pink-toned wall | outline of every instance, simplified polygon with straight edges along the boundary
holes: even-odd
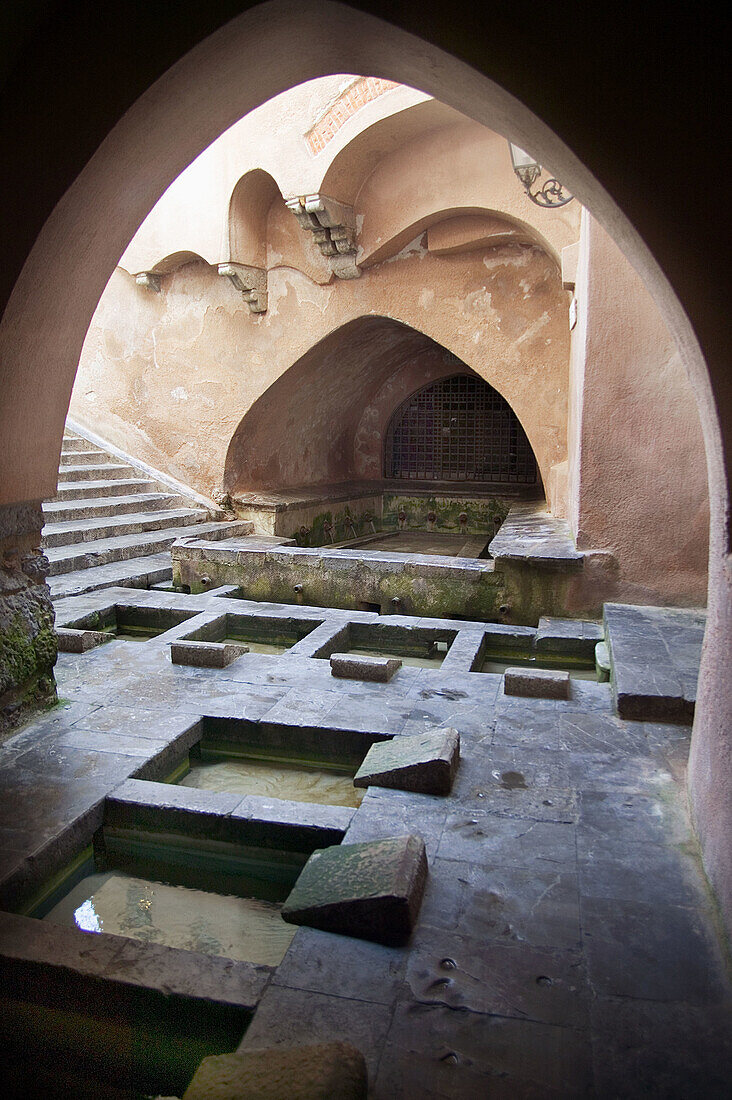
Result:
[[[368,457],[359,423],[377,389],[433,340],[467,364],[509,400],[527,432],[543,476],[566,455],[566,403],[569,339],[566,319],[568,302],[555,262],[534,245],[513,244],[434,256],[421,238],[396,257],[368,269],[359,279],[321,283],[283,260],[297,261],[297,247],[306,251],[307,267],[323,259],[287,209],[277,220],[277,266],[269,270],[269,309],[255,316],[229,282],[204,263],[191,264],[164,278],[160,294],[137,286],[132,278],[118,268],[103,296],[85,342],[71,405],[73,418],[122,449],[204,493],[266,487],[311,485],[373,475],[380,442],[372,440]],[[366,316],[402,323],[360,333],[347,325]]]
[[[709,514],[704,442],[696,403],[678,350],[644,284],[606,232],[587,214],[583,219],[577,286],[577,325],[573,332],[570,385],[569,466],[569,511],[579,548],[611,551],[620,565],[618,597],[631,602],[701,604],[706,602]]]

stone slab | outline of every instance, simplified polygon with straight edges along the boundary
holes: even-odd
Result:
[[[170,643],[171,663],[197,667],[218,668],[226,667],[239,657],[249,652],[249,647],[245,645],[236,643],[223,643],[200,641],[179,641]]]
[[[378,786],[434,795],[449,794],[457,769],[459,760],[460,736],[455,728],[447,728],[436,732],[413,736],[401,736],[390,741],[372,745],[354,779],[354,787]]]
[[[68,990],[70,980],[109,983],[104,997],[109,997],[109,988],[146,990],[160,995],[171,1004],[177,999],[206,1001],[215,1004],[254,1009],[271,975],[271,968],[216,956],[203,955],[107,933],[97,935],[15,914],[0,912],[0,965],[6,978],[13,977],[19,985],[27,978],[34,985],[40,982],[39,968],[43,968],[46,976],[42,984]]]
[[[85,652],[111,640],[111,635],[106,632],[59,627],[56,632],[58,640],[58,648],[60,652],[77,653]]]
[[[534,645],[536,653],[553,653],[592,660],[594,654],[595,645],[604,639],[604,631],[601,623],[592,621],[545,617],[540,617]]]
[[[535,698],[566,699],[570,698],[570,681],[568,672],[562,671],[515,667],[506,669],[504,676],[504,690],[506,695],[512,695]]]
[[[202,1061],[184,1095],[183,1100],[283,1100],[323,1100],[330,1097],[340,1100],[365,1100],[368,1088],[368,1077],[364,1056],[353,1046],[342,1041],[301,1046],[258,1049],[208,1057]]]
[[[314,852],[303,869],[282,910],[282,916],[286,921],[387,944],[398,944],[407,941],[416,921],[427,878],[427,862],[424,841],[416,834],[386,838],[359,844],[334,846]]]
[[[611,664],[609,650],[607,644],[603,641],[599,641],[595,647],[595,661],[598,674],[598,682],[609,682],[611,673]]]
[[[388,682],[402,666],[402,660],[395,658],[388,658],[366,655],[355,655],[347,653],[332,653],[330,659],[331,675],[341,678],[364,680],[372,682]]]

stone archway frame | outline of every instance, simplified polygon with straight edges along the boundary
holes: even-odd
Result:
[[[715,302],[705,302],[673,251],[654,228],[653,196],[638,199],[635,216],[646,214],[652,236],[687,304],[707,354],[708,366],[690,318],[667,275],[633,224],[577,155],[541,120],[542,104],[537,95],[536,113],[488,76],[436,46],[362,12],[323,0],[275,0],[248,10],[195,47],[140,97],[111,131],[60,200],[40,232],[12,291],[0,328],[0,359],[4,372],[0,425],[1,503],[37,501],[53,492],[64,421],[83,339],[102,290],[137,227],[172,180],[207,144],[246,112],[287,87],[319,75],[350,69],[418,87],[528,149],[554,172],[611,235],[644,280],[678,346],[698,403],[707,454],[711,519],[709,613],[690,766],[692,802],[706,864],[728,920],[732,921],[732,689],[727,660],[732,639],[732,570],[727,457],[732,449],[731,392],[722,318]],[[119,189],[121,176],[131,184]],[[660,219],[673,219],[670,209]]]

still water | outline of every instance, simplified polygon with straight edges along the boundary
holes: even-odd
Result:
[[[228,636],[223,640],[230,642],[246,645],[251,653],[255,653],[273,655],[280,655],[288,651],[295,642],[279,644],[265,642],[251,639],[241,636]]]
[[[253,795],[302,802],[355,807],[359,805],[365,792],[353,787],[352,774],[341,774],[321,768],[240,758],[214,762],[195,763],[179,784],[186,786],[245,795]]]
[[[279,903],[255,899],[216,894],[184,886],[174,886],[140,878],[118,871],[91,874],[80,881],[44,918],[54,923],[77,927],[85,931],[110,933],[190,951],[275,966],[281,961],[297,929],[281,920]]]
[[[401,653],[397,653],[375,648],[351,647],[348,652],[356,655],[375,656],[387,658],[393,658],[401,660],[403,666],[426,668],[439,668],[446,655],[446,649],[434,649],[430,651],[425,650],[425,654],[408,656]]]

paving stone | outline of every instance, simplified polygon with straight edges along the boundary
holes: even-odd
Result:
[[[725,1100],[729,1095],[729,1067],[732,1063],[732,1031],[729,1006],[702,1007],[686,1003],[662,1003],[644,1000],[623,1000],[600,997],[593,1002],[591,1013],[593,1037],[595,1087],[599,1096],[621,1096],[630,1100],[643,1100],[650,1096],[662,1097],[666,1100],[686,1100],[690,1097],[702,1097],[706,1100]]]
[[[647,843],[628,842],[611,834],[604,837],[578,836],[579,875],[581,892],[584,897],[614,899],[651,905],[666,905],[671,898],[675,904],[686,907],[709,908],[713,901],[698,872],[698,862],[679,844]]]
[[[589,1032],[513,1018],[479,1015],[442,1006],[403,1001],[397,1008],[380,1065],[374,1093],[377,1100],[447,1100],[480,1100],[516,1097],[527,1098],[581,1096],[591,1095],[592,1072]]]
[[[409,737],[401,736],[391,741],[372,745],[353,781],[356,787],[379,786],[433,795],[449,793],[459,762],[460,736],[456,729],[445,729],[435,733]]]
[[[576,864],[576,831],[574,825],[550,823],[528,819],[500,818],[481,811],[465,812],[457,811],[448,814],[438,849],[438,856],[443,859],[455,859],[483,866],[515,864],[543,869],[548,867],[573,871]]]
[[[206,1057],[200,1064],[183,1096],[183,1100],[281,1100],[285,1095],[290,1100],[321,1100],[325,1097],[337,1097],[343,1100],[365,1100],[368,1086],[367,1069],[362,1053],[348,1043],[336,1042],[286,1048],[267,1048]]]
[[[457,1011],[531,1019],[560,1026],[578,1027],[586,1024],[590,998],[584,962],[580,952],[538,949],[526,944],[497,944],[439,929],[421,929],[410,953],[407,968],[407,980],[413,999],[422,1004],[442,1005]]]
[[[583,898],[581,908],[582,929],[591,983],[597,995],[684,1002],[692,1004],[719,1004],[729,998],[729,988],[724,978],[724,965],[719,946],[714,940],[710,922],[700,910],[669,905],[650,905],[607,898]]]
[[[528,869],[522,866],[481,867],[473,866],[470,872],[470,887],[466,894],[458,929],[460,934],[481,940],[509,943],[526,943],[536,947],[576,951],[581,949],[579,892],[577,874],[562,868]]]
[[[432,861],[436,855],[449,807],[449,801],[441,797],[422,795],[418,796],[386,788],[369,787],[352,821],[345,839],[348,844],[414,833],[420,835],[425,842],[428,860]]]
[[[282,915],[286,921],[389,944],[405,942],[413,928],[420,906],[427,874],[427,862],[424,843],[420,837],[413,835],[321,849],[313,853],[283,906]]]
[[[691,839],[690,827],[685,817],[677,807],[672,808],[670,801],[655,794],[613,791],[583,791],[580,796],[580,812],[578,830],[578,843],[582,846],[596,838],[612,837],[615,842],[657,843],[684,843]]]
[[[384,683],[388,682],[402,666],[402,660],[395,658],[389,658],[367,655],[355,655],[348,653],[331,653],[330,658],[331,674],[336,677]]]
[[[391,1017],[382,1004],[336,996],[328,996],[307,990],[292,989],[270,984],[259,1004],[257,1011],[242,1040],[239,1050],[247,1050],[335,1040],[348,1042],[361,1051],[365,1058],[370,1080],[374,1080]]]
[[[403,980],[407,956],[407,950],[305,927],[301,927],[297,931],[284,958],[273,976],[274,984],[391,1006],[399,992]]]

